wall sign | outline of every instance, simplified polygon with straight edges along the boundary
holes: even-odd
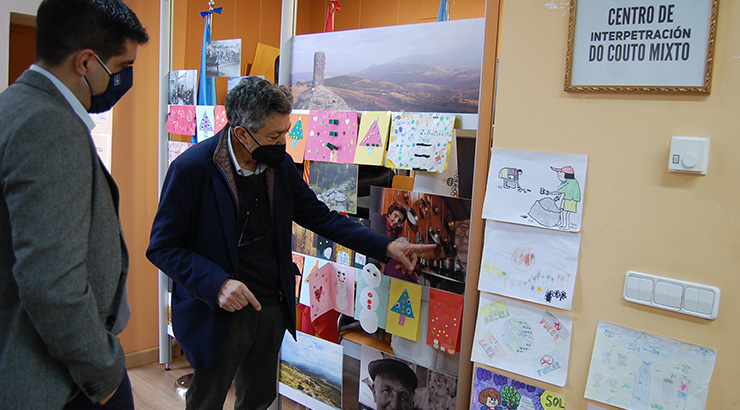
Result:
[[[718,0],[571,0],[565,83],[565,91],[584,92],[646,92],[669,93],[709,93],[717,18]]]

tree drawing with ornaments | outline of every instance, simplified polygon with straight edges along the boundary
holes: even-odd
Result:
[[[295,148],[297,144],[297,141],[303,139],[304,137],[303,129],[302,124],[302,120],[300,117],[289,134],[289,136],[292,140],[292,147]]]
[[[414,318],[414,314],[410,298],[408,293],[408,289],[405,287],[404,291],[396,302],[394,306],[391,311],[399,314],[399,325],[403,326],[407,317],[412,319]]]
[[[211,132],[213,131],[213,127],[207,113],[204,113],[204,114],[201,120],[200,126],[200,130],[204,132]]]
[[[360,146],[364,146],[368,148],[368,154],[372,154],[373,148],[376,147],[380,147],[382,144],[378,124],[378,118],[376,117],[362,141],[361,140]]]

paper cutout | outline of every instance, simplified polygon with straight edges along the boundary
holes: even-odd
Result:
[[[389,298],[389,309],[387,318],[386,329],[389,333],[414,341],[418,340],[421,299],[422,286],[401,280],[391,278]]]
[[[311,320],[313,321],[329,310],[333,309],[340,313],[353,317],[354,315],[354,293],[355,269],[350,267],[341,265],[334,263],[328,263],[309,276],[310,294]]]
[[[310,290],[310,286],[309,282],[310,276],[316,272],[327,263],[329,262],[313,256],[304,255],[304,263],[303,274],[299,298],[299,303],[311,307]]]
[[[221,105],[216,105],[214,111],[214,133],[218,133],[224,128],[228,121],[225,110],[225,106]]]
[[[578,232],[581,228],[583,201],[588,158],[584,155],[551,153],[492,148],[490,166],[482,216],[488,219],[565,231]]]
[[[473,380],[470,409],[493,410],[526,409],[553,410],[566,408],[564,395],[525,383],[518,380],[501,375],[475,364],[473,371]]]
[[[484,245],[478,289],[489,292],[568,310],[572,309],[580,243],[580,235],[573,233],[542,229],[519,225],[497,222],[488,220],[486,224]]]
[[[356,164],[371,165],[382,165],[387,143],[391,114],[389,111],[369,111],[363,112],[360,122],[358,136],[358,146],[354,161]]]
[[[355,158],[357,135],[357,111],[343,111],[311,110],[309,116],[309,129],[305,155],[306,160],[352,164]]]
[[[294,401],[312,409],[342,409],[343,346],[335,343],[328,342],[316,337],[297,331],[295,342],[290,334],[286,332],[283,339],[280,352],[279,387],[280,394],[290,398]]]
[[[334,261],[334,251],[335,243],[331,240],[315,233],[314,238],[315,242],[317,251],[316,256],[322,259],[329,261]]]
[[[304,163],[304,158],[308,132],[308,120],[309,116],[306,114],[290,114],[290,118],[292,125],[291,130],[287,137],[286,146],[286,150],[291,156],[296,163]]]
[[[201,142],[215,135],[214,132],[215,106],[196,106],[196,117],[197,125],[196,134],[197,142]]]
[[[565,314],[541,309],[481,292],[471,360],[562,387],[566,382],[568,369],[572,323],[571,317]]]
[[[446,170],[443,172],[430,172],[416,171],[413,180],[413,191],[418,192],[455,197],[459,197],[459,171],[457,149],[457,139],[456,134],[458,130],[454,130],[453,136],[450,147]]]
[[[385,167],[436,172],[442,172],[446,170],[450,145],[452,138],[455,118],[455,114],[439,113],[419,113],[393,112],[392,117],[390,140],[386,157]]]
[[[196,106],[182,106],[170,105],[167,120],[167,131],[174,134],[191,136],[196,134]]]
[[[459,350],[459,346],[461,330],[461,325],[464,299],[463,295],[438,290],[430,287],[429,316],[426,339],[426,344],[447,353],[453,354]]]
[[[354,318],[360,321],[361,328],[371,334],[376,332],[378,328],[385,329],[389,301],[390,283],[391,278],[382,275],[378,269],[374,264],[367,264],[360,272],[357,277],[357,291],[355,305],[356,306]]]
[[[679,409],[703,410],[706,405],[708,390],[716,358],[716,351],[709,348],[623,327],[599,320],[584,397],[626,409],[642,410],[657,409]]]

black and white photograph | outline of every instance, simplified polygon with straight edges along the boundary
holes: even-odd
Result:
[[[397,357],[371,348],[366,346],[362,346],[359,380],[359,410],[397,409],[402,410],[451,410],[456,409],[457,377],[436,371],[411,362],[404,361]]]
[[[170,105],[196,105],[198,72],[197,70],[174,70],[169,72],[168,103]]]
[[[227,40],[209,41],[206,46],[206,77],[239,77],[241,74],[241,39],[231,39]]]

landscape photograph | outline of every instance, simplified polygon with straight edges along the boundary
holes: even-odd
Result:
[[[330,408],[342,409],[342,376],[343,350],[342,346],[297,331],[297,342],[287,331],[282,343],[279,374],[280,383],[290,388],[299,395],[304,397],[290,396],[293,400],[305,405],[311,402],[318,402],[326,405]],[[301,398],[307,398],[310,402],[304,402]]]
[[[291,89],[295,102],[294,109],[321,109],[366,111],[379,110],[426,112],[477,113],[483,48],[484,19],[461,20],[383,27],[293,36],[291,63]]]

